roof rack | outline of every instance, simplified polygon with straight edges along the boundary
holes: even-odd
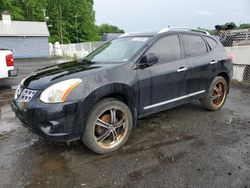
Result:
[[[206,30],[196,29],[185,27],[170,27],[168,28],[161,29],[158,33],[162,33],[170,31],[186,31],[193,32],[197,32],[205,34],[210,35],[209,32],[205,31]]]
[[[125,33],[119,36],[118,38],[120,38],[128,36],[132,34],[137,34],[139,32],[127,32],[129,33]]]

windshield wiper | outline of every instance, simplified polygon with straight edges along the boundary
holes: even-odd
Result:
[[[83,59],[83,61],[81,62],[88,64],[96,64],[97,62],[89,60],[90,59]]]

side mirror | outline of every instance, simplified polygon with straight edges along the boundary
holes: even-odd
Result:
[[[158,58],[155,53],[147,53],[149,54],[145,54],[141,59],[139,63],[139,67],[141,68],[145,68],[153,65],[157,63],[158,63]]]

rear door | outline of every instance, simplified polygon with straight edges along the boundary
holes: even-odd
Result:
[[[152,53],[157,55],[159,62],[149,67],[142,69],[137,69],[137,74],[139,82],[140,94],[139,100],[140,102],[141,112],[146,113],[150,113],[162,110],[174,105],[179,102],[181,102],[181,98],[184,94],[184,82],[186,78],[188,69],[187,64],[183,57],[180,45],[179,35],[168,35],[158,40],[146,53]]]
[[[181,36],[182,40],[182,44],[184,51],[185,57],[190,68],[189,68],[186,82],[186,86],[185,89],[187,94],[193,96],[205,93],[209,85],[210,81],[211,73],[213,66],[211,62],[216,60],[211,59],[211,54],[210,56],[208,46],[202,36],[193,34],[182,34]]]
[[[210,67],[210,80],[209,87],[212,80],[218,73],[219,65],[219,61],[225,58],[221,57],[221,50],[218,50],[219,46],[217,41],[211,37],[209,36],[205,36],[207,37],[203,37],[206,42],[208,46],[208,57],[207,57],[209,61]]]

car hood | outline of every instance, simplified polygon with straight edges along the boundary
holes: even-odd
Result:
[[[33,73],[22,81],[21,85],[22,85],[27,88],[37,90],[43,90],[49,86],[61,81],[73,78],[79,78],[83,79],[84,77],[85,76],[91,73],[95,73],[98,71],[109,68],[113,66],[117,66],[118,65],[110,64],[98,64],[84,63],[80,63],[75,61],[71,61],[73,62],[70,62],[59,64],[41,69],[40,69]]]

